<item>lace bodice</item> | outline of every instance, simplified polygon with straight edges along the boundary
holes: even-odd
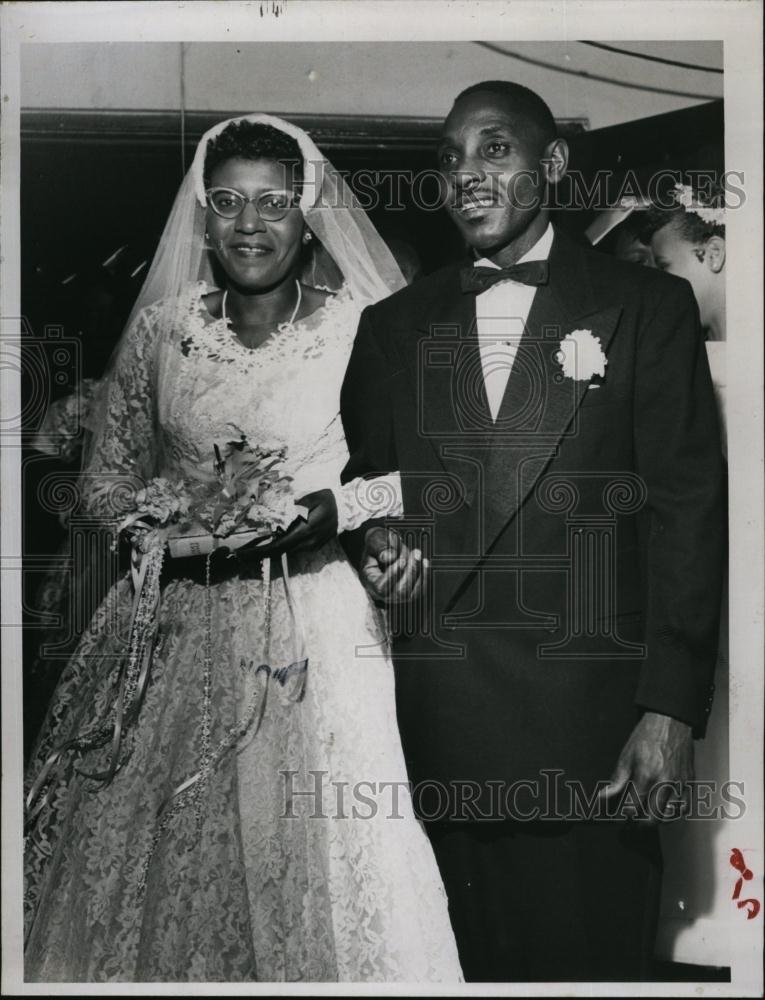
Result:
[[[89,472],[95,473],[90,500],[96,506],[106,498],[104,483],[116,475],[163,476],[169,479],[213,480],[214,447],[245,436],[262,447],[286,450],[285,472],[293,478],[292,497],[297,498],[316,489],[332,488],[338,500],[340,530],[351,529],[368,517],[401,514],[399,477],[388,477],[374,489],[374,509],[370,509],[370,491],[357,481],[340,488],[340,473],[348,456],[339,413],[340,389],[358,322],[359,308],[345,289],[330,297],[322,307],[301,322],[281,324],[272,338],[256,349],[246,348],[224,320],[211,317],[203,300],[208,287],[202,282],[188,287],[178,301],[158,303],[140,313],[128,335],[109,392],[106,430],[98,438]]]

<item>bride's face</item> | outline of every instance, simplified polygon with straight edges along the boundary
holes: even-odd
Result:
[[[265,290],[278,285],[292,276],[299,267],[302,235],[304,231],[303,216],[297,204],[287,210],[283,217],[275,221],[264,220],[261,213],[270,215],[269,206],[278,205],[286,192],[291,196],[295,194],[289,166],[272,160],[246,160],[237,158],[222,162],[214,170],[210,178],[210,188],[226,188],[248,200],[235,218],[222,218],[208,203],[206,225],[209,241],[221,265],[232,283],[246,290]],[[224,193],[220,203],[227,214],[232,206],[242,201]]]

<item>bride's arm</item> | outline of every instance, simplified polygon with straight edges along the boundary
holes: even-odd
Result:
[[[298,470],[293,477],[294,513],[303,518],[292,522],[286,533],[279,536],[270,544],[247,545],[238,552],[240,558],[252,554],[262,558],[288,552],[316,549],[332,538],[369,526],[371,518],[380,523],[403,516],[401,478],[398,472],[372,478],[358,477],[340,484],[341,473],[349,458],[339,415],[321,435],[321,447],[308,455],[302,455]]]

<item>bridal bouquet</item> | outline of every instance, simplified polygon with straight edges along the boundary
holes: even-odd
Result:
[[[285,527],[295,516],[295,506],[292,500],[291,477],[284,472],[285,448],[275,443],[251,444],[244,433],[235,428],[239,436],[221,446],[213,444],[215,479],[210,482],[183,480],[172,482],[163,477],[152,479],[136,496],[136,508],[119,524],[119,531],[127,530],[138,551],[145,552],[167,542],[171,556],[205,555],[222,544],[234,549],[251,541],[268,539],[276,529]]]
[[[133,587],[129,650],[120,662],[117,679],[118,694],[104,719],[53,750],[27,797],[27,823],[31,826],[50,798],[55,767],[63,754],[75,748],[82,752],[111,746],[104,769],[98,772],[81,772],[91,779],[108,783],[131,752],[129,744],[126,752],[122,738],[136,719],[150,676],[160,602],[160,577],[167,543],[171,556],[208,555],[222,543],[233,549],[259,538],[267,538],[295,518],[290,478],[282,468],[287,449],[269,441],[253,447],[237,427],[233,429],[239,436],[220,447],[214,443],[214,476],[210,481],[153,479],[136,495],[134,508],[118,526],[129,533],[134,544],[130,569]],[[248,727],[258,706],[257,701],[242,722],[232,729],[215,752],[205,755],[200,771],[186,785],[196,788],[223,754]],[[208,600],[204,660],[206,676],[204,713],[209,717],[209,672],[212,659],[212,602]],[[304,674],[307,660],[304,656],[297,661],[297,672]],[[269,586],[270,574],[266,569],[264,579]],[[282,684],[283,674],[273,673]],[[170,798],[180,795],[177,789]]]

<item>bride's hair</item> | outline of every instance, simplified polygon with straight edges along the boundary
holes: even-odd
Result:
[[[290,169],[293,181],[302,181],[303,169],[303,158],[297,140],[268,124],[241,120],[233,122],[208,142],[204,162],[204,183],[207,188],[214,170],[219,164],[231,159],[259,160],[264,159],[278,161]]]

